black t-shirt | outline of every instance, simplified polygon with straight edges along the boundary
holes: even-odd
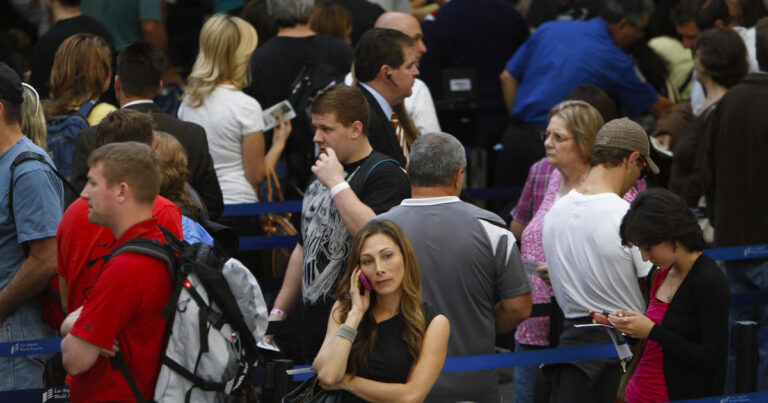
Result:
[[[245,93],[254,97],[264,109],[268,108],[279,102],[288,98],[290,87],[302,68],[312,57],[318,41],[322,41],[323,48],[327,51],[316,55],[316,62],[330,64],[341,74],[350,71],[353,58],[353,49],[343,41],[326,35],[314,35],[306,37],[295,37],[277,36],[255,50],[251,58],[250,65],[252,77],[252,84],[244,89]]]
[[[414,361],[410,354],[408,346],[402,337],[403,327],[403,316],[399,313],[393,317],[378,323],[376,343],[372,351],[367,358],[367,366],[359,370],[357,375],[363,378],[386,383],[405,383]],[[425,331],[431,322],[438,314],[435,308],[427,303],[423,303],[422,307],[425,319]],[[344,392],[342,402],[360,402],[365,401],[350,393]]]
[[[107,29],[99,22],[85,15],[60,20],[55,23],[48,32],[39,39],[35,47],[34,56],[31,70],[30,83],[38,92],[41,98],[49,98],[49,81],[56,51],[64,40],[73,35],[81,33],[92,33],[105,39],[112,50],[113,48],[113,40],[111,35]]]

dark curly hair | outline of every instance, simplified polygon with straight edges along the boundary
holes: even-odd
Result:
[[[696,57],[700,62],[706,73],[716,83],[728,88],[742,81],[748,72],[749,67],[747,59],[747,51],[742,39],[735,31],[727,28],[713,28],[702,33],[698,41]]]
[[[673,244],[678,243],[691,251],[701,251],[705,246],[702,231],[693,212],[681,197],[665,189],[655,188],[640,193],[631,204],[620,226],[620,234],[623,245],[628,246],[635,245],[641,247],[648,247],[667,242]]]

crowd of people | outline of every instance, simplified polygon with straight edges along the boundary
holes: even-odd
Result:
[[[135,401],[138,393],[151,401],[162,361],[168,305],[176,297],[163,261],[131,251],[104,259],[116,248],[139,237],[164,242],[163,228],[186,242],[222,246],[220,219],[226,205],[258,202],[276,186],[264,178],[274,174],[289,198],[303,200],[294,222],[299,234],[278,288],[268,296],[269,321],[282,322],[291,331],[263,337],[296,361],[312,364],[320,388],[340,401],[502,401],[497,370],[440,373],[446,358],[495,353],[498,335],[514,334],[514,351],[602,344],[621,333],[633,352],[631,362],[616,358],[514,368],[514,402],[658,402],[734,393],[735,372],[728,332],[736,321],[749,320],[768,327],[768,306],[731,306],[731,295],[768,291],[768,259],[716,261],[702,252],[707,248],[768,244],[768,214],[760,203],[765,197],[768,142],[768,0],[267,0],[195,2],[151,0],[4,0],[0,28],[0,343],[62,337],[61,355],[38,354],[0,358],[1,392],[69,384],[72,401]],[[520,199],[492,211],[479,207],[464,193],[468,175],[487,178],[488,186],[521,187]],[[758,389],[768,390],[768,344],[759,345]],[[531,317],[532,305],[552,302],[552,315]]]

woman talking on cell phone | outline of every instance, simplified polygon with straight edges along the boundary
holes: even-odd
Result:
[[[662,189],[653,189],[642,193],[633,201],[620,226],[622,244],[639,246],[644,261],[650,260],[658,269],[652,280],[649,305],[645,313],[620,311],[609,315],[608,319],[616,328],[632,337],[647,339],[635,371],[626,388],[627,403],[668,401],[722,395],[725,381],[728,340],[728,317],[730,302],[728,283],[722,270],[713,259],[702,253],[705,243],[694,213],[681,197]]]
[[[372,401],[423,401],[437,379],[445,359],[450,330],[448,318],[436,313],[433,307],[421,301],[421,279],[416,256],[406,236],[398,226],[389,220],[369,221],[355,236],[351,245],[347,268],[336,295],[337,299],[332,309],[324,342],[313,364],[322,388],[344,390],[343,402]],[[364,281],[369,283],[371,290],[365,289]],[[367,279],[361,282],[361,275]]]

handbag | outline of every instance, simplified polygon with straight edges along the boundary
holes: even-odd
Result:
[[[260,217],[259,221],[262,232],[264,236],[295,236],[298,232],[291,221],[291,213],[277,214],[270,213]],[[293,250],[292,248],[275,248],[270,250],[266,250],[263,256],[263,267],[267,267],[271,268],[271,273],[273,277],[283,277]],[[266,171],[267,191],[266,202],[273,202],[273,186],[277,192],[279,201],[284,201],[284,196],[278,179],[273,167],[267,167]]]
[[[333,390],[331,391],[322,389],[318,383],[317,375],[313,375],[312,377],[304,381],[296,388],[283,397],[282,403],[338,403],[342,402],[342,390]]]

